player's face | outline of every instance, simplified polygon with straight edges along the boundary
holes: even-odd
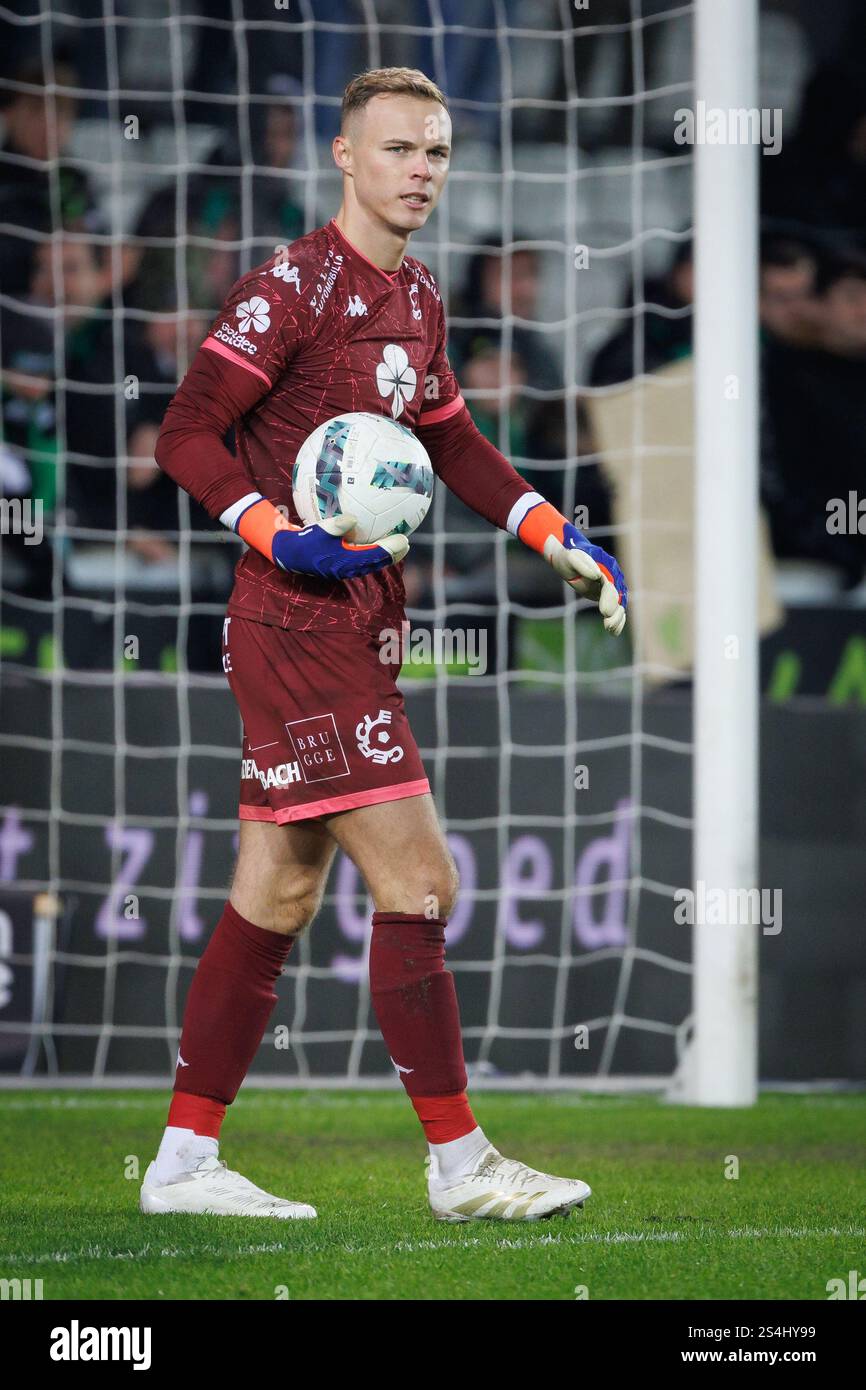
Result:
[[[351,170],[356,200],[365,210],[386,225],[402,232],[411,232],[423,226],[439,200],[448,173],[451,141],[451,123],[447,111],[436,102],[407,96],[376,96],[355,116],[350,133]]]

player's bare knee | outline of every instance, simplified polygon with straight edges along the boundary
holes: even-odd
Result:
[[[240,914],[256,925],[279,934],[294,937],[300,935],[312,922],[320,908],[324,889],[324,882],[318,876],[288,875],[283,872],[262,872],[256,880],[237,873],[231,889],[231,902]]]
[[[438,916],[449,918],[455,906],[459,888],[459,874],[453,860],[449,855],[449,859],[443,866],[438,887]]]
[[[324,887],[323,882],[317,877],[293,876],[281,880],[276,893],[276,907],[279,919],[283,925],[279,929],[290,935],[300,935],[313,921],[321,905]]]
[[[406,896],[407,906],[400,910],[422,914],[430,920],[449,917],[455,904],[459,887],[459,878],[456,866],[449,852],[435,862],[419,866],[412,876],[412,882],[406,884]]]

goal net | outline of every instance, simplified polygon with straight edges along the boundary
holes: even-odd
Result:
[[[410,247],[436,277],[448,311],[452,362],[477,423],[534,486],[622,561],[633,595],[627,636],[616,642],[534,554],[474,516],[440,485],[406,571],[411,629],[401,687],[463,885],[447,933],[449,966],[456,978],[471,1085],[657,1085],[674,1070],[689,1028],[691,934],[675,921],[673,893],[691,878],[691,618],[687,584],[662,559],[691,549],[691,149],[674,141],[676,108],[691,103],[691,7],[658,0],[356,0],[275,1],[123,0],[50,6],[43,1],[4,17],[0,328],[3,377],[3,532],[0,565],[0,1073],[119,1082],[172,1076],[186,988],[225,900],[236,847],[240,725],[218,658],[222,617],[240,544],[155,470],[152,447],[161,416],[228,284],[337,211],[341,185],[330,152],[344,82],[367,65],[418,65],[448,93],[455,129],[452,171],[440,207]],[[268,1084],[390,1084],[396,1080],[370,1006],[366,966],[372,908],[354,865],[338,856],[319,917],[292,952],[250,1081]],[[20,132],[23,99],[45,115],[47,154]]]

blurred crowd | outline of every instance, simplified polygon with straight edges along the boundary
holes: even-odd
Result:
[[[298,153],[302,84],[291,74],[271,74],[269,99],[250,106],[248,133],[224,123],[203,168],[178,188],[173,178],[146,199],[125,239],[111,238],[106,213],[87,173],[68,153],[83,103],[72,94],[95,80],[81,54],[58,54],[52,68],[59,93],[48,99],[41,59],[28,58],[2,86],[0,166],[0,411],[0,485],[4,496],[40,498],[48,525],[62,507],[64,550],[4,535],[2,589],[42,599],[85,583],[75,576],[74,555],[108,545],[130,559],[129,586],[145,573],[175,572],[181,537],[195,558],[208,551],[214,563],[193,572],[191,594],[222,600],[230,588],[235,543],[157,468],[152,453],[162,415],[211,318],[239,274],[310,228]],[[778,158],[762,160],[763,188],[760,297],[762,383],[761,486],[776,556],[822,563],[848,588],[859,584],[866,566],[866,535],[830,535],[826,501],[859,488],[866,435],[866,86],[859,73],[818,71],[807,89],[797,133]],[[450,303],[450,356],[478,426],[557,507],[586,506],[594,539],[612,549],[609,491],[581,393],[568,405],[561,353],[547,345],[539,312],[544,253],[516,241],[504,246],[493,232],[476,247]],[[611,334],[590,357],[582,386],[614,389],[692,352],[692,242],[682,237],[666,273],[630,287]],[[462,542],[446,553],[446,579],[453,597],[496,598],[489,540],[461,512]],[[515,564],[514,596],[531,605],[550,599],[544,566]],[[422,605],[431,594],[430,547],[417,546],[406,574],[410,603]],[[220,62],[204,29],[198,86],[218,93]],[[493,90],[498,79],[489,64],[480,71],[478,91]],[[256,162],[248,177],[240,175],[246,139]],[[207,117],[219,122],[224,109],[215,99]],[[489,112],[482,101],[477,120],[482,135]],[[252,237],[241,238],[241,201]]]

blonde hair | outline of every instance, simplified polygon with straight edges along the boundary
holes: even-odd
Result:
[[[447,110],[447,101],[439,87],[420,70],[404,67],[369,69],[353,78],[347,85],[344,91],[341,109],[341,131],[345,131],[347,120],[356,113],[362,110],[373,97],[380,95],[406,95],[437,102]]]

